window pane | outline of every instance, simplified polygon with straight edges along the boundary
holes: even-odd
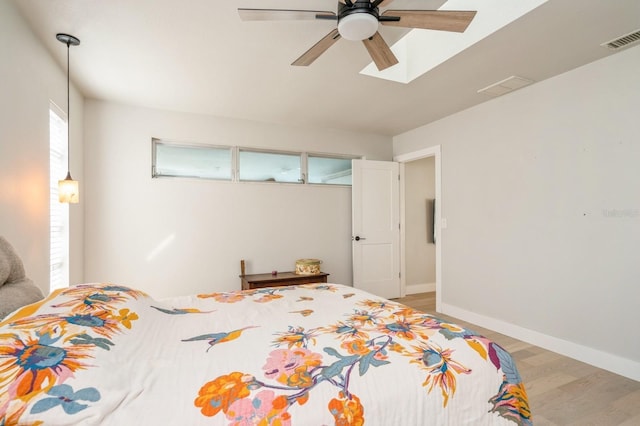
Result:
[[[301,183],[301,158],[300,154],[294,154],[240,150],[239,155],[239,180],[244,181],[283,182],[287,183]]]
[[[67,121],[62,112],[52,103],[50,107],[50,189],[50,213],[49,217],[50,237],[50,279],[49,286],[51,291],[60,288],[67,287],[69,283],[69,203],[59,203],[58,196],[58,181],[65,178],[67,170],[68,155],[67,148]]]
[[[230,148],[216,147],[194,146],[183,145],[155,142],[155,150],[154,167],[155,173],[154,177],[159,176],[173,176],[202,178],[224,180],[231,180],[231,173],[232,157]]]
[[[348,185],[352,185],[352,160],[348,158],[340,158],[318,157],[308,155],[308,179],[309,183],[321,184]]]

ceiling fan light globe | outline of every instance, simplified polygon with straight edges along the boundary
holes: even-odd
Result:
[[[359,41],[367,39],[373,36],[378,31],[378,20],[375,16],[368,13],[354,13],[356,14],[351,14],[344,17],[338,22],[338,30],[342,38],[354,41]]]

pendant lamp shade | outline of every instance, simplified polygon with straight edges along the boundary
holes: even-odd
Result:
[[[58,181],[58,188],[59,202],[64,203],[79,203],[79,182],[73,179],[68,171],[66,178]]]
[[[72,179],[70,171],[70,145],[69,141],[70,113],[70,108],[69,95],[70,91],[69,82],[69,50],[70,46],[76,46],[80,44],[80,40],[73,36],[68,34],[60,33],[56,35],[57,40],[67,45],[67,149],[68,171],[65,179],[58,181],[58,194],[59,202],[64,203],[79,203],[79,182]]]

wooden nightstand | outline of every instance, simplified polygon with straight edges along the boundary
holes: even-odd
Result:
[[[316,283],[327,283],[327,276],[331,274],[320,272],[322,273],[311,275],[304,275],[296,274],[293,272],[279,272],[275,274],[268,273],[258,274],[240,275],[242,290],[254,289],[268,287],[285,286],[301,284]]]

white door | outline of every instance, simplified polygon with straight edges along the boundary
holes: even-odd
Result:
[[[401,296],[400,283],[400,254],[399,203],[399,163],[381,161],[353,160],[352,205],[353,282],[355,287],[385,298],[396,298]]]

